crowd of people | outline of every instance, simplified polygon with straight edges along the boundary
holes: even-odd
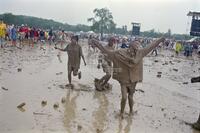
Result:
[[[54,30],[52,29],[46,29],[35,27],[31,27],[25,24],[26,25],[22,24],[21,26],[11,25],[7,25],[1,21],[0,22],[0,35],[1,41],[0,43],[2,48],[6,45],[9,40],[13,46],[16,46],[17,43],[19,43],[19,45],[28,44],[34,46],[34,44],[43,43],[41,44],[49,43],[50,45],[53,43],[59,43],[63,44],[63,40],[64,42],[67,38],[72,36],[72,33],[67,33],[63,31],[65,30],[60,29],[52,31]]]

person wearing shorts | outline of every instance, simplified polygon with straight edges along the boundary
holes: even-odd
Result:
[[[55,49],[57,49],[61,51],[66,51],[68,55],[68,77],[69,85],[72,86],[71,81],[71,75],[73,72],[73,76],[77,76],[78,75],[79,80],[81,77],[81,72],[79,71],[80,67],[80,62],[82,57],[83,60],[85,65],[86,65],[86,63],[83,55],[81,46],[78,43],[78,36],[72,36],[71,41],[72,42],[68,45],[67,45],[65,49],[63,49],[57,48],[55,45]]]

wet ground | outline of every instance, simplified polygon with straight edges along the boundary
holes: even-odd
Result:
[[[167,51],[161,51],[158,57],[149,56],[144,59],[144,78],[143,83],[138,83],[136,88],[137,90],[134,96],[134,108],[135,114],[131,119],[126,113],[124,121],[118,117],[120,105],[120,87],[117,81],[111,80],[110,82],[113,86],[112,90],[103,92],[94,91],[94,78],[98,78],[104,75],[102,69],[97,69],[97,63],[96,58],[98,55],[91,52],[86,52],[88,47],[83,44],[84,53],[87,60],[87,66],[81,65],[82,75],[81,81],[76,77],[72,78],[75,86],[73,90],[66,87],[67,81],[67,53],[61,53],[60,60],[56,54],[60,53],[51,46],[45,46],[45,50],[38,47],[33,48],[26,46],[21,50],[15,47],[8,47],[0,50],[0,133],[41,133],[57,132],[74,133],[78,132],[85,133],[149,133],[199,133],[199,131],[194,130],[184,122],[192,123],[196,121],[200,111],[200,83],[192,84],[190,82],[191,77],[200,76],[200,59],[196,57],[187,59],[184,57],[173,57],[174,53]],[[20,109],[16,107],[25,101],[25,105]],[[41,104],[42,101],[47,101],[47,104]],[[53,107],[55,103],[59,106],[57,108]],[[128,104],[125,111],[128,113]],[[161,77],[157,77],[158,71]]]

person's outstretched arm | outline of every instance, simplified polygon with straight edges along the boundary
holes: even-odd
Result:
[[[114,52],[109,50],[102,46],[102,45],[98,40],[94,39],[92,39],[92,44],[93,44],[103,53],[108,55],[108,58],[112,59],[114,54]]]
[[[55,46],[54,48],[64,52],[66,52],[68,48],[68,44],[66,47],[67,48],[62,49]]]
[[[159,39],[154,41],[146,47],[141,50],[142,51],[142,55],[143,57],[147,55],[148,54],[162,42],[164,42],[165,38],[163,37],[159,38]]]

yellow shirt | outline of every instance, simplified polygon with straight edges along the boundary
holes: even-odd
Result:
[[[181,44],[177,42],[176,45],[176,51],[179,52],[180,52],[182,48]]]
[[[5,37],[6,31],[6,24],[2,23],[1,25],[0,23],[0,37]]]

